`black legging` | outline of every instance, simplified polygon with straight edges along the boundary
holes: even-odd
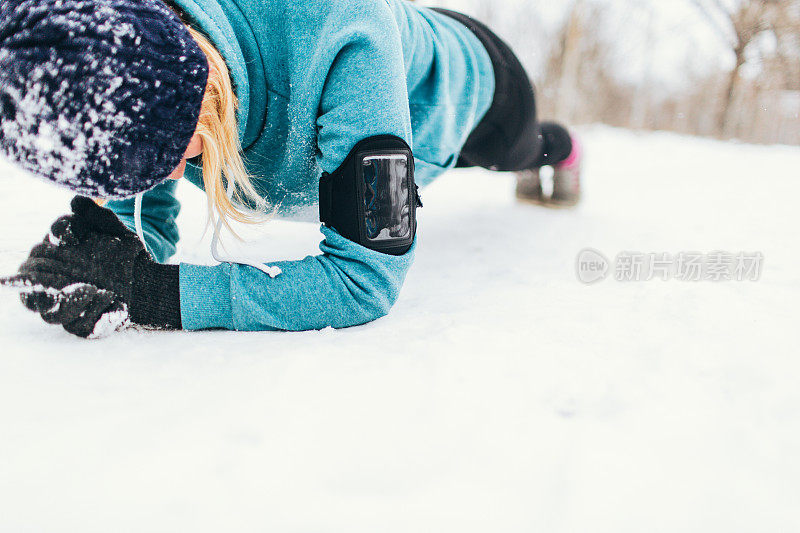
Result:
[[[492,61],[495,77],[495,93],[490,109],[469,136],[461,152],[457,166],[462,167],[478,166],[497,171],[517,171],[555,164],[567,158],[572,148],[569,134],[562,126],[550,122],[541,123],[537,121],[534,89],[523,66],[507,44],[483,24],[462,13],[439,8],[433,8],[438,12],[457,20],[471,30],[485,47]]]

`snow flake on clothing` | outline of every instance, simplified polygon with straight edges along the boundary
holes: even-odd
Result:
[[[91,339],[98,339],[106,337],[117,331],[130,325],[129,313],[125,305],[123,308],[102,314],[100,318],[96,323],[92,332],[88,338]]]
[[[56,61],[35,68],[31,74],[18,74],[16,85],[4,86],[0,99],[0,108],[4,117],[12,117],[0,124],[3,140],[3,152],[6,157],[21,162],[26,169],[36,174],[47,176],[62,184],[81,186],[81,176],[85,175],[90,162],[94,159],[101,165],[110,167],[115,156],[112,150],[114,132],[132,123],[130,118],[117,110],[111,102],[103,100],[103,96],[111,93],[122,84],[118,77],[101,79],[96,87],[86,93],[100,102],[100,107],[75,99],[69,81],[62,80],[52,95],[43,95],[49,82],[60,79]],[[4,62],[6,55],[0,57],[0,69],[13,68]],[[53,105],[53,101],[68,104],[59,109]]]

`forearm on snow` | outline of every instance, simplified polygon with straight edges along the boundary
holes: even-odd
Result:
[[[297,331],[322,329],[326,327],[342,328],[366,323],[385,315],[395,302],[414,257],[414,248],[402,256],[393,256],[369,250],[342,237],[333,230],[323,227],[324,240],[320,245],[323,254],[296,261],[269,263],[280,268],[282,273],[273,278],[258,269],[245,265],[224,263],[216,266],[180,265],[181,314],[184,329],[195,330],[217,328],[248,331],[275,330]]]

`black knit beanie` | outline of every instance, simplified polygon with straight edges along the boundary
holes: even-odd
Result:
[[[127,197],[148,190],[165,179],[179,164],[195,130],[208,75],[208,61],[182,22],[161,0],[0,0],[0,154],[33,173],[85,195],[113,198]]]

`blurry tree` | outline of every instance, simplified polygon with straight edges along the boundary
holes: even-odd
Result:
[[[577,0],[574,5],[568,18],[560,40],[560,53],[556,59],[557,64],[552,66],[557,67],[559,80],[555,112],[557,116],[568,122],[574,121],[575,103],[578,99],[577,89],[580,84],[579,76],[581,64],[585,58],[581,45],[584,37],[586,22],[586,3],[582,0]]]
[[[735,134],[735,116],[734,101],[738,91],[741,78],[741,71],[747,60],[748,47],[764,32],[772,32],[776,40],[781,41],[783,33],[799,31],[797,27],[786,23],[786,19],[797,7],[797,0],[737,0],[726,3],[722,0],[692,0],[693,4],[699,9],[711,26],[729,47],[734,57],[734,65],[729,74],[718,113],[717,128],[719,134],[727,137]]]
[[[612,28],[616,25],[608,11],[600,3],[583,0],[576,0],[565,22],[553,38],[543,75],[538,84],[543,115],[569,123],[604,122],[615,125],[629,125],[633,90],[616,78],[614,66],[615,60]]]
[[[795,0],[781,2],[776,11],[773,24],[776,31],[777,44],[776,49],[776,58],[779,64],[777,70],[783,73],[786,88],[795,91],[800,91],[800,1]]]
[[[691,56],[685,59],[686,68],[676,74],[687,82],[673,86],[662,83],[664,72],[659,64],[667,25],[659,18],[665,11],[664,0],[566,0],[559,3],[563,17],[546,24],[542,15],[552,0],[418,0],[427,5],[437,5],[465,12],[489,24],[517,53],[536,84],[539,113],[543,119],[556,119],[572,124],[600,122],[616,126],[640,129],[664,129],[694,135],[736,137],[747,142],[800,144],[800,0],[681,0],[682,7],[695,6],[701,24],[675,24],[672,36],[700,44],[709,31],[716,32],[733,58],[732,67],[696,69]],[[697,51],[717,59],[720,52],[716,48]]]

